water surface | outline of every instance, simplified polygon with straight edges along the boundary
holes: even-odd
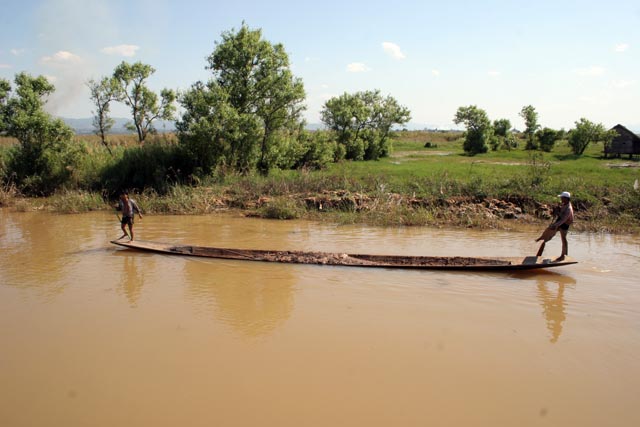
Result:
[[[581,263],[551,271],[520,273],[474,273],[355,268],[204,259],[141,253],[107,243],[120,234],[113,214],[56,215],[0,212],[0,425],[5,426],[213,426],[415,426],[434,425],[521,426],[635,426],[639,425],[640,343],[640,241],[633,237],[571,233],[570,254]],[[514,256],[535,254],[539,230],[493,231],[337,226],[300,221],[271,221],[214,215],[206,216],[147,216],[136,224],[138,239],[227,247],[421,255]],[[545,255],[556,257],[560,250],[559,238],[548,243]]]

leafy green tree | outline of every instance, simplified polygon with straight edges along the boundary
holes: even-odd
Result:
[[[379,90],[352,93],[345,93],[341,96],[332,98],[325,103],[321,112],[321,121],[337,134],[338,143],[344,145],[346,158],[356,160],[375,160],[388,155],[390,150],[388,137],[393,126],[407,123],[410,119],[410,112],[406,107],[402,106],[391,96],[383,97]]]
[[[507,119],[499,119],[494,121],[493,126],[495,134],[496,135],[502,137],[507,137],[508,134],[511,128],[511,122]]]
[[[608,130],[601,124],[596,124],[590,121],[585,118],[581,118],[579,121],[575,122],[575,129],[570,130],[568,136],[568,142],[574,154],[578,155],[582,155],[590,143],[602,142],[606,145],[611,141],[616,134],[615,131]]]
[[[14,93],[6,80],[0,81],[0,103],[1,131],[8,136],[14,137],[20,142],[11,157],[8,168],[21,190],[31,194],[49,194],[69,178],[73,167],[75,153],[70,144],[73,132],[62,120],[53,118],[44,111],[45,99],[56,89],[44,76],[35,77],[23,72],[16,75],[14,81],[16,88]]]
[[[373,113],[371,117],[370,128],[373,130],[374,138],[369,145],[366,156],[372,159],[376,159],[380,157],[385,157],[389,155],[390,148],[388,143],[391,130],[394,125],[405,125],[411,118],[411,114],[409,109],[399,104],[395,98],[388,96],[383,98],[378,89],[371,94],[372,109]]]
[[[180,102],[184,111],[181,119],[176,124],[179,140],[192,164],[193,173],[197,175],[209,175],[214,168],[220,165],[228,166],[235,170],[246,170],[250,167],[244,160],[248,162],[254,148],[251,144],[242,145],[236,142],[242,137],[247,142],[247,137],[242,128],[241,117],[228,101],[228,93],[213,80],[208,83],[196,82],[190,89],[181,95]],[[250,152],[243,155],[239,154],[240,149],[248,150]],[[254,123],[254,128],[257,133],[257,123]]]
[[[8,115],[7,104],[9,95],[11,90],[11,86],[9,81],[0,78],[0,135],[4,134],[8,125],[7,120],[8,120],[7,113]]]
[[[337,97],[334,97],[326,101],[321,112],[321,121],[330,129],[336,132],[338,143],[345,147],[345,156],[347,159],[364,160],[364,148],[362,142],[359,138],[360,133],[366,126],[367,114],[362,92],[358,94],[349,94],[345,93]]]
[[[492,139],[494,132],[490,121],[485,111],[474,105],[464,107],[459,107],[454,117],[454,123],[458,124],[462,123],[466,126],[465,139],[463,146],[464,151],[472,155],[482,153],[486,153],[488,149],[487,145]]]
[[[269,159],[269,154],[278,143],[274,137],[279,130],[289,127],[295,128],[301,120],[301,114],[305,107],[302,103],[306,97],[301,79],[294,77],[290,69],[289,58],[282,44],[274,44],[262,39],[261,30],[251,30],[244,24],[238,32],[227,32],[222,35],[222,41],[208,59],[208,67],[213,73],[219,85],[227,90],[232,106],[241,114],[249,114],[257,117],[262,129],[260,138],[258,169],[266,174],[273,159]]]
[[[10,82],[4,79],[0,78],[0,136],[4,135],[6,134],[7,120],[6,114],[7,112],[6,105],[11,87]],[[0,182],[4,182],[8,174],[7,167],[9,149],[0,149]]]
[[[535,132],[541,127],[538,123],[538,114],[533,106],[527,105],[522,108],[519,114],[525,121],[525,130],[524,132],[527,137],[527,143],[525,149],[529,150],[538,149],[535,138]]]
[[[161,90],[159,102],[158,95],[146,86],[147,80],[156,70],[149,65],[138,62],[131,64],[124,61],[115,68],[113,75],[115,93],[119,94],[119,100],[125,103],[131,110],[133,122],[129,127],[130,130],[137,132],[139,142],[143,144],[148,134],[157,132],[152,122],[159,119],[166,120],[172,120],[174,116],[176,95],[174,91],[166,88]]]
[[[492,150],[496,151],[501,145],[510,151],[511,147],[511,143],[513,138],[510,138],[510,134],[511,124],[508,119],[498,119],[493,122],[494,136],[491,141]]]
[[[182,96],[181,103],[185,111],[178,125],[180,141],[192,152],[199,152],[203,157],[198,160],[205,173],[216,166],[225,165],[239,172],[247,172],[256,166],[265,174],[276,161],[283,142],[279,135],[281,131],[299,128],[305,95],[302,80],[293,76],[290,69],[289,58],[282,44],[273,44],[263,39],[261,30],[252,30],[243,24],[240,30],[224,32],[213,53],[207,58],[208,64],[206,68],[212,71],[213,77],[206,85],[200,82],[193,85],[189,91]]]
[[[86,84],[90,90],[90,96],[93,103],[96,108],[94,112],[93,125],[95,130],[95,134],[100,137],[102,143],[111,155],[111,150],[106,140],[106,136],[115,122],[109,115],[111,103],[122,98],[122,94],[118,82],[114,79],[105,77],[99,82],[92,79]]]
[[[547,152],[552,151],[554,147],[556,142],[561,139],[564,134],[564,131],[559,131],[545,127],[545,128],[538,130],[535,135],[538,142],[541,150]]]

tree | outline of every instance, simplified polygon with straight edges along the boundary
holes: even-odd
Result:
[[[552,151],[556,142],[561,139],[564,134],[563,130],[558,131],[545,127],[545,128],[538,130],[535,135],[538,142],[542,151],[548,152]]]
[[[237,139],[242,134],[240,118],[236,110],[229,104],[227,93],[214,80],[206,84],[199,82],[194,83],[191,88],[181,95],[180,102],[184,111],[181,119],[176,124],[180,144],[186,151],[194,172],[198,175],[207,175],[217,166],[221,164],[231,165],[234,169],[242,163],[237,152]]]
[[[0,78],[0,135],[4,134],[8,125],[7,120],[7,104],[9,96],[11,90],[11,86],[9,81]]]
[[[494,136],[491,142],[492,148],[495,152],[501,145],[509,150],[512,148],[512,144],[513,138],[510,133],[511,125],[510,121],[507,119],[498,119],[493,122]]]
[[[391,96],[383,97],[379,90],[352,93],[345,93],[341,96],[332,98],[325,103],[321,112],[321,121],[337,134],[338,143],[344,145],[346,158],[356,160],[375,160],[389,155],[388,137],[393,125],[401,125],[410,121],[410,112],[406,107],[402,106]]]
[[[491,139],[493,135],[493,128],[489,119],[485,111],[474,105],[464,107],[459,107],[454,117],[454,123],[458,124],[462,123],[466,126],[465,139],[463,146],[464,151],[472,155],[488,152],[487,144]]]
[[[345,147],[345,155],[347,159],[360,160],[364,160],[364,148],[359,140],[359,134],[366,125],[366,119],[367,115],[362,94],[348,94],[346,92],[338,97],[334,97],[326,101],[321,111],[321,121],[330,129],[336,132],[338,143]]]
[[[9,170],[23,191],[34,194],[48,194],[69,177],[72,166],[72,150],[69,144],[74,132],[61,120],[52,118],[44,109],[45,100],[56,88],[43,76],[34,77],[23,72],[16,75],[14,80],[16,87],[15,92],[11,92],[11,85],[5,80],[0,81],[0,131],[18,140],[19,144],[10,160]]]
[[[369,144],[368,157],[374,159],[388,156],[389,152],[389,148],[387,143],[389,134],[394,125],[402,125],[408,122],[411,118],[411,114],[409,109],[399,104],[396,99],[390,96],[382,98],[379,91],[377,90],[372,93],[372,104],[373,113],[371,119],[371,127],[374,131],[375,140]]]
[[[241,30],[224,32],[214,51],[207,59],[207,69],[212,71],[213,77],[207,84],[197,83],[182,97],[181,103],[185,110],[178,127],[180,140],[191,150],[207,151],[205,158],[209,161],[222,162],[238,171],[247,172],[256,165],[262,173],[267,173],[275,158],[281,144],[277,133],[299,128],[305,95],[302,80],[294,77],[290,69],[289,58],[282,44],[273,44],[263,39],[261,30],[251,30],[243,23]],[[208,171],[216,164],[203,165]],[[218,120],[216,125],[204,123],[212,120]]]
[[[111,150],[106,140],[106,135],[110,130],[115,122],[109,115],[111,102],[117,101],[123,97],[116,79],[104,77],[99,83],[92,79],[87,84],[90,90],[91,98],[96,108],[94,114],[93,125],[95,129],[95,133],[100,137],[102,143],[111,154]]]
[[[494,121],[493,126],[495,134],[496,135],[502,137],[507,137],[508,134],[511,128],[511,124],[509,120],[507,119],[499,119]]]
[[[528,150],[537,149],[537,145],[535,139],[535,132],[541,127],[538,123],[538,114],[533,106],[527,105],[522,108],[519,114],[525,121],[525,127],[526,127],[524,132],[527,136],[527,143],[525,147]]]
[[[581,118],[579,121],[575,122],[575,129],[570,130],[568,136],[568,142],[574,154],[578,155],[582,155],[590,143],[602,142],[607,145],[617,133],[614,131],[608,130],[601,124],[596,124],[591,122],[585,118]]]
[[[261,129],[261,135],[249,135],[245,142],[259,141],[259,157],[257,164],[259,170],[266,174],[273,160],[269,156],[270,152],[277,151],[278,142],[274,137],[278,131],[287,128],[296,128],[301,119],[301,114],[305,107],[302,103],[306,97],[301,79],[294,77],[290,69],[289,58],[282,44],[273,44],[263,39],[261,30],[251,30],[244,23],[238,32],[227,32],[222,34],[222,41],[208,59],[209,64],[207,68],[212,71],[217,82],[229,95],[230,104],[241,116],[247,114],[247,125],[257,119],[257,123]]]
[[[120,96],[119,100],[123,102],[131,109],[133,124],[128,127],[137,133],[139,142],[143,144],[149,132],[154,134],[156,130],[152,122],[158,119],[172,120],[175,108],[176,93],[172,90],[164,88],[160,94],[160,103],[158,103],[158,95],[149,89],[146,85],[147,80],[156,70],[149,65],[138,62],[131,64],[124,61],[114,69],[113,77],[114,83],[117,87],[117,92]]]

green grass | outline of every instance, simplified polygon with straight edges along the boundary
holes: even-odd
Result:
[[[631,190],[634,182],[640,175],[640,167],[613,167],[629,163],[639,166],[637,160],[631,162],[627,159],[601,159],[602,146],[598,144],[590,146],[584,155],[579,157],[573,156],[565,142],[560,142],[552,153],[531,152],[520,149],[494,151],[474,156],[466,156],[461,147],[461,141],[440,142],[437,149],[425,148],[419,143],[399,139],[395,144],[396,148],[391,157],[374,162],[343,163],[330,166],[329,171],[338,176],[347,175],[363,183],[375,181],[378,185],[383,184],[389,191],[406,192],[416,192],[423,195],[433,195],[435,189],[446,196],[458,193],[466,188],[473,191],[480,190],[487,194],[502,196],[512,193],[524,192],[546,200],[552,200],[559,191],[571,191],[578,196],[599,195],[606,189],[614,192]]]
[[[48,198],[46,205],[49,210],[62,213],[77,213],[107,209],[108,205],[99,194],[90,192],[80,191],[61,190]]]

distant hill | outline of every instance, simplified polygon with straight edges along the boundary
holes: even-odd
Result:
[[[94,133],[93,118],[60,118],[78,134],[90,134]],[[401,128],[409,130],[423,130],[438,131],[436,130],[447,131],[452,129],[445,127],[440,128],[435,125],[424,123],[408,123]],[[131,132],[125,128],[127,123],[131,122],[131,119],[125,118],[114,118],[115,123],[110,132],[112,134],[126,134]],[[158,132],[175,132],[175,123],[171,121],[155,121],[154,124]],[[306,123],[306,130],[319,130],[326,129],[325,125],[321,123]],[[640,124],[623,125],[628,129],[637,134],[640,133]],[[397,126],[395,129],[398,130]]]
[[[95,130],[93,123],[93,118],[60,118],[78,134],[93,134]],[[126,128],[126,124],[132,122],[132,120],[127,118],[112,118],[116,121],[109,133],[112,134],[124,134],[133,133]],[[175,123],[171,121],[166,121],[160,120],[158,121],[154,121],[154,126],[159,133],[168,132],[175,132]],[[320,130],[326,127],[321,123],[311,123],[306,125],[306,129],[311,130]]]
[[[60,118],[78,134],[93,134],[95,130],[93,126],[93,118],[66,118],[62,117]],[[132,122],[132,120],[127,118],[112,118],[116,121],[109,133],[114,134],[126,134],[133,133],[126,128],[126,124]],[[160,120],[158,121],[154,121],[154,126],[158,132],[171,132],[175,131],[175,122]]]

